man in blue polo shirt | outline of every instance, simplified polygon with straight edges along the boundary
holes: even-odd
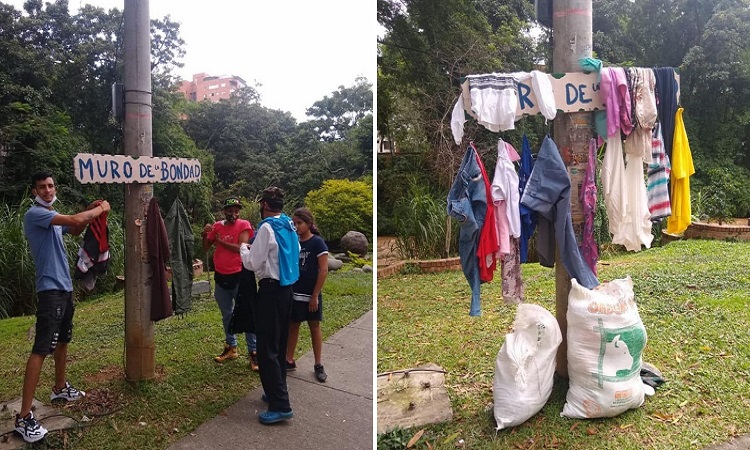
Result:
[[[16,416],[15,429],[26,442],[32,443],[43,439],[47,432],[35,418],[31,409],[36,387],[38,383],[43,363],[47,355],[53,354],[55,365],[55,382],[51,394],[51,400],[75,401],[84,397],[86,393],[70,385],[66,378],[67,347],[72,337],[74,307],[72,295],[73,287],[63,234],[80,235],[91,221],[110,210],[109,202],[98,199],[89,205],[86,211],[73,215],[63,215],[54,210],[52,206],[57,199],[55,183],[50,172],[40,172],[31,177],[31,191],[35,198],[34,203],[24,216],[23,228],[28,241],[36,272],[36,289],[38,301],[36,316],[36,328],[35,341],[25,369],[21,409]]]

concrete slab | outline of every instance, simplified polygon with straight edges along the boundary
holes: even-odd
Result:
[[[734,438],[727,442],[710,446],[705,448],[704,450],[746,450],[750,449],[750,435],[744,435]]]
[[[257,417],[259,413],[266,410],[266,404],[261,401],[262,388],[255,389],[242,399],[215,418],[201,425],[192,433],[169,447],[170,450],[235,449],[259,449],[268,450],[297,448],[302,449],[311,448],[327,450],[352,449],[373,449],[372,330],[372,310],[359,319],[344,327],[324,342],[323,361],[329,376],[327,383],[320,383],[315,380],[313,370],[314,359],[311,351],[299,358],[296,371],[288,374],[287,381],[294,418],[286,422],[268,426],[259,423]]]
[[[198,295],[210,292],[211,289],[209,281],[202,280],[200,281],[194,281],[192,286],[191,293],[193,296]]]
[[[22,398],[19,397],[10,401],[0,404],[0,435],[10,437],[7,441],[4,439],[0,439],[0,450],[20,449],[27,445],[19,435],[13,432],[15,425],[15,416],[20,410]],[[53,431],[71,428],[77,426],[76,420],[60,415],[60,411],[56,408],[50,405],[46,405],[34,399],[32,403],[32,408],[36,417],[48,431]]]
[[[377,430],[379,434],[389,431],[397,427],[403,428],[449,421],[452,419],[452,409],[445,385],[445,375],[440,366],[431,363],[419,367],[391,373],[392,374],[378,376],[377,385]]]

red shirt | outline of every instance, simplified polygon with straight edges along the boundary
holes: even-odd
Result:
[[[240,234],[245,231],[249,231],[248,239],[253,238],[254,232],[250,222],[242,219],[237,219],[234,224],[230,225],[223,220],[215,223],[212,229],[207,235],[208,239],[213,241],[220,237],[226,242],[233,244],[238,244]],[[242,260],[239,252],[227,249],[220,244],[216,244],[216,248],[213,256],[214,268],[216,272],[225,275],[229,275],[239,273],[242,268]]]
[[[490,182],[484,166],[478,153],[475,151],[476,158],[482,174],[486,190],[487,206],[487,210],[480,234],[477,253],[479,268],[479,273],[481,282],[488,282],[493,280],[493,273],[496,268],[496,254],[499,248],[499,240],[497,234],[494,203],[492,199]]]

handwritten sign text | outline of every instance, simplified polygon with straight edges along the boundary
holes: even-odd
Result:
[[[74,157],[74,176],[80,183],[170,183],[199,182],[202,171],[200,162],[196,159],[177,158],[137,157],[122,155],[108,155],[80,153]]]

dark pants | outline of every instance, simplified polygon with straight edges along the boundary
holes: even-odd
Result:
[[[278,280],[264,279],[260,280],[256,308],[256,329],[258,362],[261,381],[265,393],[269,401],[268,411],[286,412],[291,411],[286,381],[286,353],[290,318],[292,303],[292,286],[281,287]]]

